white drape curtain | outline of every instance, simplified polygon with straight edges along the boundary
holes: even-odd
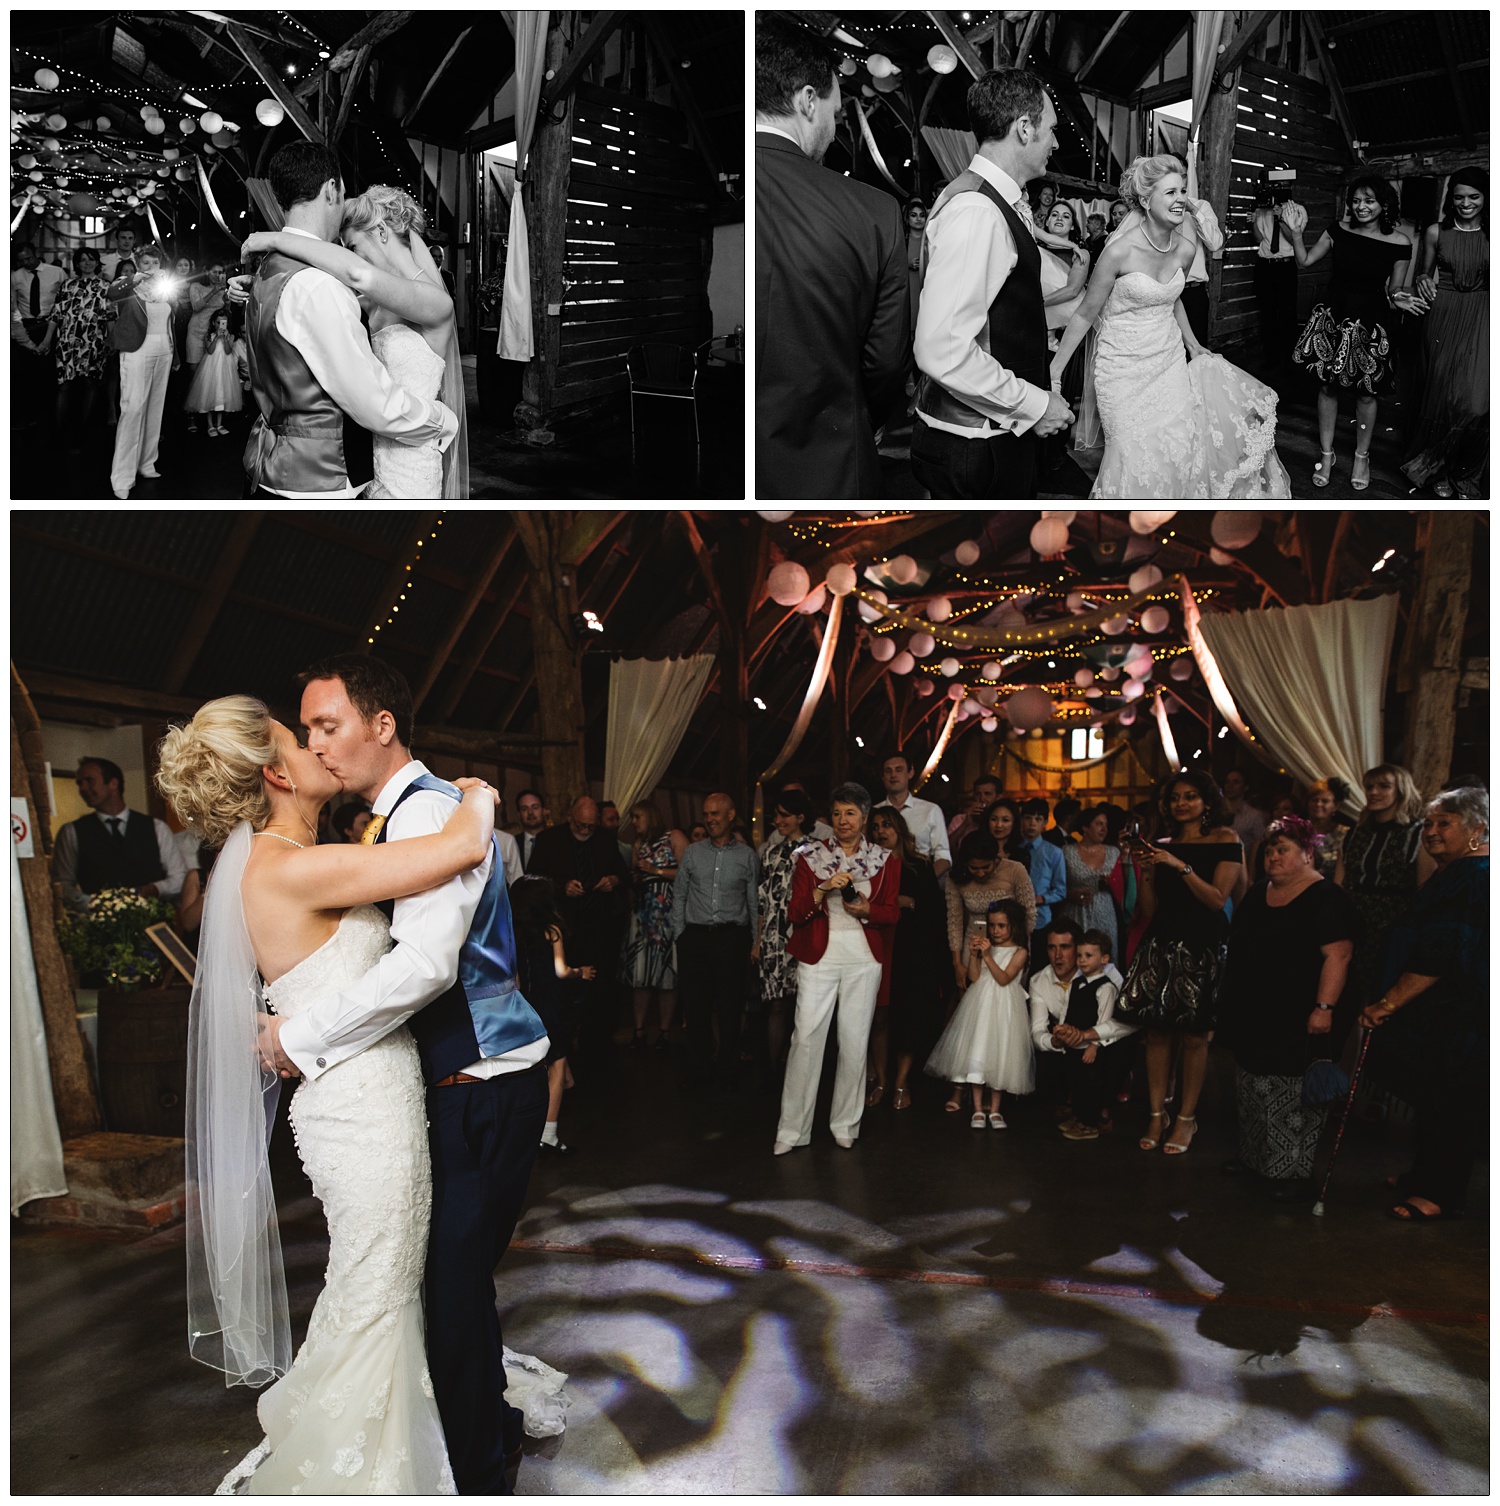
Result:
[[[1397,614],[1397,597],[1389,595],[1370,600],[1203,616],[1199,627],[1237,704],[1263,746],[1303,784],[1337,775],[1358,792],[1363,772],[1383,759],[1382,720],[1383,697]]]
[[[534,131],[545,66],[546,43],[550,11],[509,11],[514,34],[516,62],[516,190],[511,197],[509,239],[497,353],[504,359],[529,361],[534,353],[528,228],[522,193],[518,190],[529,174],[528,154]]]
[[[1194,11],[1192,74],[1192,121],[1186,155],[1187,167],[1187,188],[1190,197],[1197,199],[1200,193],[1198,161],[1201,130],[1224,21],[1227,13],[1220,11]],[[1195,258],[1195,271],[1201,271],[1201,247]],[[1222,259],[1222,246],[1213,253],[1215,259]]]
[[[23,1205],[37,1198],[61,1196],[67,1193],[62,1145],[53,1098],[43,1016],[17,854],[11,843],[11,974],[12,982],[11,1025],[11,1212],[15,1217]]]
[[[976,138],[971,131],[923,125],[921,129],[922,137],[935,157],[944,178],[950,180],[964,171],[976,152]]]
[[[715,660],[711,654],[680,659],[654,660],[617,660],[611,665],[605,769],[603,793],[626,817],[632,805],[654,791],[680,744],[713,671]]]

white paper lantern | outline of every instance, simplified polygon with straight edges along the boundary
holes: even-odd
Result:
[[[881,619],[884,615],[877,607],[866,601],[860,600],[858,608],[861,619],[868,623],[872,623]],[[888,598],[884,592],[879,590],[874,590],[867,593],[871,600],[883,604],[888,604]]]
[[[957,53],[951,48],[941,43],[930,48],[926,59],[929,66],[935,74],[946,75],[954,72],[958,64]]]
[[[37,164],[37,159],[32,153],[25,153],[17,158],[17,162],[20,167],[24,169],[28,169],[35,168]]]
[[[168,167],[164,166],[156,169],[156,175],[158,178],[165,179],[170,177],[172,170]]]
[[[1004,708],[1011,725],[1021,730],[1038,728],[1051,718],[1055,710],[1055,702],[1041,687],[1031,686],[1020,690],[1009,698]]]
[[[153,116],[145,121],[144,125],[147,132],[155,136],[161,136],[166,131],[166,123],[160,116]]]
[[[865,84],[861,86],[861,92],[864,96],[872,99],[876,97],[876,90],[869,84]]]
[[[915,666],[915,660],[909,652],[904,650],[897,653],[891,661],[890,667],[892,673],[904,675],[909,674]]]
[[[1120,671],[1118,667],[1111,665],[1104,665],[1098,672],[1098,679],[1107,682],[1112,682],[1118,679],[1120,675]]]
[[[206,111],[198,118],[198,124],[207,135],[211,136],[223,129],[223,117],[214,111]]]
[[[139,205],[141,201],[140,197],[135,194],[127,195],[127,202],[130,206],[134,207]]]
[[[215,146],[222,149],[232,147],[237,139],[233,130],[227,127],[214,134],[212,139]]]
[[[1032,548],[1039,556],[1048,557],[1059,554],[1066,548],[1068,540],[1069,525],[1060,519],[1044,518],[1034,524],[1030,532],[1030,543]]]
[[[1162,581],[1163,575],[1161,570],[1153,564],[1141,567],[1131,574],[1128,583],[1131,593],[1143,593]]]
[[[157,116],[159,113],[156,107],[150,104],[146,104],[141,106],[138,114],[143,121]]]
[[[51,114],[46,117],[45,123],[49,130],[60,131],[66,129],[67,125],[66,117],[60,114]]]
[[[178,127],[180,134],[186,136],[191,134],[198,128],[196,123],[192,118],[184,117],[178,121]]]
[[[1118,719],[1121,725],[1126,726],[1132,725],[1135,722],[1137,713],[1133,706],[1127,706],[1120,711]]]
[[[908,554],[899,554],[886,563],[885,572],[891,580],[903,585],[909,584],[915,579],[919,568],[915,559]]]
[[[778,523],[786,520],[793,516],[793,510],[760,510],[757,515],[764,520],[771,523]]]
[[[1170,615],[1166,607],[1155,605],[1148,608],[1142,613],[1141,620],[1142,628],[1147,632],[1153,634],[1160,634],[1166,630],[1170,622]]]
[[[827,594],[826,587],[821,583],[810,591],[807,595],[796,607],[797,612],[806,615],[813,615],[823,611],[827,602]]]
[[[1130,526],[1134,532],[1143,535],[1152,533],[1176,516],[1176,510],[1147,511],[1132,511],[1129,516]]]
[[[1041,518],[1057,518],[1062,520],[1066,525],[1070,526],[1076,521],[1077,515],[1076,510],[1041,510]]]
[[[873,86],[876,92],[880,94],[892,93],[900,87],[900,80],[895,72],[873,80]]]
[[[1081,593],[1075,591],[1068,593],[1065,599],[1065,604],[1070,612],[1074,614],[1079,614],[1087,611],[1087,606]]]
[[[795,606],[803,600],[810,588],[810,580],[805,567],[793,561],[781,561],[770,570],[767,583],[769,594],[774,601],[783,606]],[[180,176],[186,169],[179,169]]]
[[[1216,546],[1211,546],[1209,553],[1211,560],[1218,565],[1227,566],[1235,563],[1235,557],[1220,549]]]
[[[870,55],[866,65],[871,78],[877,80],[890,76],[895,72],[899,71],[889,58],[882,54],[876,53]]]
[[[980,673],[983,679],[993,681],[998,681],[1002,672],[1002,666],[996,661],[987,661],[981,667]]]
[[[110,117],[106,116],[98,116],[95,123],[98,131],[102,133],[107,132],[112,128],[112,122]]]
[[[181,155],[180,148],[173,146],[168,146],[163,149],[162,156],[165,161],[170,162],[177,160]]]
[[[921,697],[931,697],[935,692],[934,682],[926,677],[921,677],[914,684],[915,693]]]
[[[934,623],[941,623],[951,619],[952,609],[951,603],[946,597],[933,597],[928,603],[926,616]]]
[[[175,176],[179,181],[188,182],[192,177],[192,171],[187,165],[181,165],[175,171]]]
[[[839,65],[839,71],[842,76],[847,77],[851,76],[857,72],[857,65],[852,58],[844,58]]]
[[[1095,674],[1093,670],[1085,667],[1077,670],[1074,675],[1074,681],[1077,686],[1085,688],[1092,686],[1095,681]]]
[[[971,717],[982,714],[984,708],[978,700],[972,697],[965,697],[961,709],[964,716]]]
[[[994,686],[984,686],[975,692],[975,698],[983,708],[992,708],[997,704],[999,692]]]
[[[931,655],[935,648],[936,641],[932,634],[924,632],[917,632],[909,639],[908,648],[915,658],[924,659]]]
[[[70,185],[71,179],[66,176],[61,176],[54,179],[54,186],[60,189],[67,189]]]
[[[958,675],[962,666],[956,657],[949,656],[942,659],[939,664],[940,671],[945,677],[952,678]]]
[[[217,154],[217,148],[211,143],[206,142],[202,148],[204,154],[210,156]]]
[[[986,716],[981,722],[981,729],[987,733],[994,733],[998,728],[998,719],[993,716]]]
[[[1128,630],[1130,621],[1128,615],[1119,615],[1105,620],[1101,624],[1101,629],[1106,635],[1115,636],[1122,634]]]
[[[897,651],[894,641],[888,637],[878,637],[871,640],[870,651],[872,658],[879,662],[891,662],[896,656]]]
[[[1091,686],[1083,691],[1084,696],[1089,699],[1096,699],[1101,697],[1103,693],[1101,689],[1097,686]]]
[[[1193,672],[1193,661],[1190,655],[1182,655],[1172,661],[1168,672],[1171,678],[1179,682],[1189,680]]]
[[[267,98],[258,102],[255,107],[255,114],[258,121],[264,126],[269,128],[278,125],[284,117],[285,113],[283,106],[273,98]]]
[[[827,572],[826,583],[828,590],[837,597],[847,596],[854,590],[857,583],[857,573],[852,565],[842,563],[833,565]]]
[[[961,701],[965,699],[966,693],[963,686],[955,684],[949,687],[946,693],[948,699],[955,701]]]
[[[34,81],[39,90],[52,91],[57,89],[60,81],[59,76],[56,72],[48,68],[40,68],[34,72]]]
[[[33,170],[27,175],[30,181],[41,183],[45,175],[39,170]]]
[[[981,552],[979,544],[972,540],[966,540],[957,545],[954,552],[956,562],[962,566],[967,567],[974,565],[978,561]]]
[[[1135,679],[1129,679],[1122,688],[1121,693],[1125,701],[1133,701],[1139,699],[1144,692],[1145,686],[1142,681]]]
[[[1225,550],[1243,549],[1253,543],[1260,533],[1263,515],[1258,511],[1221,510],[1215,514],[1211,526],[1211,535],[1215,544]]]

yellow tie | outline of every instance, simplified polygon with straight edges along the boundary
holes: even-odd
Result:
[[[361,845],[373,845],[384,825],[386,820],[385,815],[374,815],[368,823],[361,837]]]

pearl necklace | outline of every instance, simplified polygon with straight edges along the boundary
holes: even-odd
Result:
[[[1143,218],[1141,228],[1143,236],[1157,253],[1165,255],[1171,250],[1172,242],[1178,232],[1174,229],[1171,234],[1167,247],[1159,247],[1150,237],[1145,227],[1148,222]]]
[[[305,850],[306,845],[271,831],[256,832],[251,835],[255,837],[270,836],[287,843],[301,850]]]

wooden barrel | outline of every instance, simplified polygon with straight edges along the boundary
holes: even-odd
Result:
[[[98,998],[98,1071],[101,1101],[107,1129],[114,1132],[179,1137],[184,1136],[188,1013],[191,991],[186,985],[121,993],[101,989]]]

